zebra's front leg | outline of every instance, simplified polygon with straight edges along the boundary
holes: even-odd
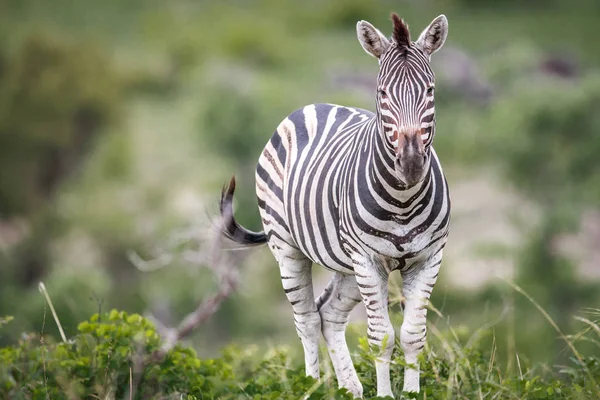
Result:
[[[440,250],[418,270],[414,271],[409,270],[402,274],[403,280],[403,296],[405,297],[403,322],[401,327],[400,340],[407,365],[404,372],[403,392],[420,392],[420,372],[418,358],[425,345],[426,337],[426,323],[427,305],[438,275],[442,257],[442,250]]]
[[[319,342],[321,330],[321,319],[315,303],[313,290],[311,270],[312,268],[312,262],[303,255],[299,254],[292,257],[281,257],[279,263],[283,288],[288,299],[293,309],[296,330],[304,349],[306,375],[319,380]]]
[[[389,272],[384,268],[382,263],[367,257],[354,257],[353,263],[356,274],[357,285],[366,308],[368,329],[367,335],[369,343],[372,348],[376,347],[380,350],[375,361],[377,381],[377,396],[383,397],[388,396],[393,397],[390,379],[390,364],[395,342],[395,332],[388,313],[388,280]]]
[[[345,388],[356,397],[361,398],[364,391],[354,367],[346,341],[345,333],[350,312],[361,299],[357,284],[354,276],[336,272],[330,282],[316,302],[321,317],[322,331],[338,382],[339,387]]]

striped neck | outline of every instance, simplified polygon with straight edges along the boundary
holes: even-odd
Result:
[[[408,201],[413,198],[418,197],[421,193],[429,184],[431,177],[431,157],[427,172],[422,180],[414,186],[408,187],[398,179],[395,169],[395,165],[396,155],[394,149],[380,129],[376,116],[369,122],[371,134],[368,139],[370,143],[368,147],[371,153],[368,158],[369,160],[369,175],[374,187],[379,186],[377,190],[385,190],[397,200],[403,203]],[[426,150],[429,156],[431,156],[431,147]]]

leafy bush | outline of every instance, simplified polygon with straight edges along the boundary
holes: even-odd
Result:
[[[223,390],[222,386],[230,387],[233,376],[231,368],[224,360],[199,360],[192,349],[178,347],[167,353],[163,360],[151,363],[152,357],[160,348],[160,339],[153,325],[147,320],[136,314],[131,315],[114,310],[107,314],[92,316],[89,321],[81,323],[78,328],[79,333],[66,343],[45,343],[48,338],[28,334],[17,346],[0,349],[0,387],[5,398],[77,398],[95,396],[102,398],[123,398],[135,382],[136,398],[154,398],[177,393],[190,393],[205,398]]]
[[[229,346],[220,358],[203,360],[198,358],[193,350],[179,345],[162,357],[157,355],[161,348],[161,341],[153,325],[141,316],[114,310],[104,315],[96,314],[79,325],[79,333],[66,343],[54,343],[50,338],[27,334],[17,345],[0,349],[0,387],[2,398],[20,399],[39,398],[129,398],[131,389],[135,392],[130,397],[137,399],[156,398],[221,399],[251,398],[256,399],[295,399],[299,398],[320,399],[324,398],[347,399],[352,398],[344,389],[338,389],[329,367],[320,382],[305,376],[301,363],[284,348],[274,349],[262,355],[256,347],[244,349]],[[536,375],[523,363],[519,375],[509,376],[494,364],[494,354],[485,354],[475,348],[456,347],[453,340],[445,340],[438,354],[429,347],[421,361],[424,392],[416,398],[475,398],[492,396],[496,398],[585,399],[596,398],[600,390],[597,383],[600,378],[600,359],[593,358],[583,359],[563,368],[564,381],[554,377],[544,378]],[[360,339],[359,353],[354,361],[368,398],[376,395],[374,364],[366,339]],[[400,394],[404,362],[401,351],[397,351],[392,366],[395,393]]]

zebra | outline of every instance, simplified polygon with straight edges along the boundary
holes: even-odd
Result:
[[[366,308],[368,342],[375,353],[377,396],[393,396],[390,378],[390,365],[395,339],[395,332],[388,313],[388,278],[392,271],[399,270],[403,279],[403,322],[400,329],[400,343],[407,365],[404,371],[403,392],[416,392],[420,390],[418,357],[425,345],[427,305],[439,272],[450,223],[450,200],[447,182],[432,144],[435,135],[434,74],[430,66],[430,56],[443,45],[447,36],[448,22],[444,14],[435,18],[413,43],[407,24],[392,12],[393,34],[389,39],[367,21],[357,22],[357,36],[364,50],[379,60],[380,69],[377,78],[376,112],[330,104],[311,104],[295,111],[282,121],[260,155],[256,169],[256,190],[263,231],[253,232],[243,227],[234,219],[232,202],[235,189],[235,175],[222,189],[220,205],[223,235],[244,246],[267,244],[279,266],[283,289],[292,307],[296,330],[303,346],[306,375],[319,379],[319,340],[322,332],[339,385],[357,397],[362,397],[363,389],[352,362],[345,336],[349,313],[361,300]],[[311,271],[314,262],[335,273],[318,299],[314,298]]]

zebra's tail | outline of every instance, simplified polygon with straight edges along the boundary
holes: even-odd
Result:
[[[227,238],[239,244],[246,246],[255,246],[265,244],[267,241],[267,236],[264,232],[254,232],[247,229],[240,225],[235,219],[233,213],[233,197],[236,185],[235,180],[235,176],[232,176],[231,181],[222,188],[220,203],[221,225],[221,234]]]

